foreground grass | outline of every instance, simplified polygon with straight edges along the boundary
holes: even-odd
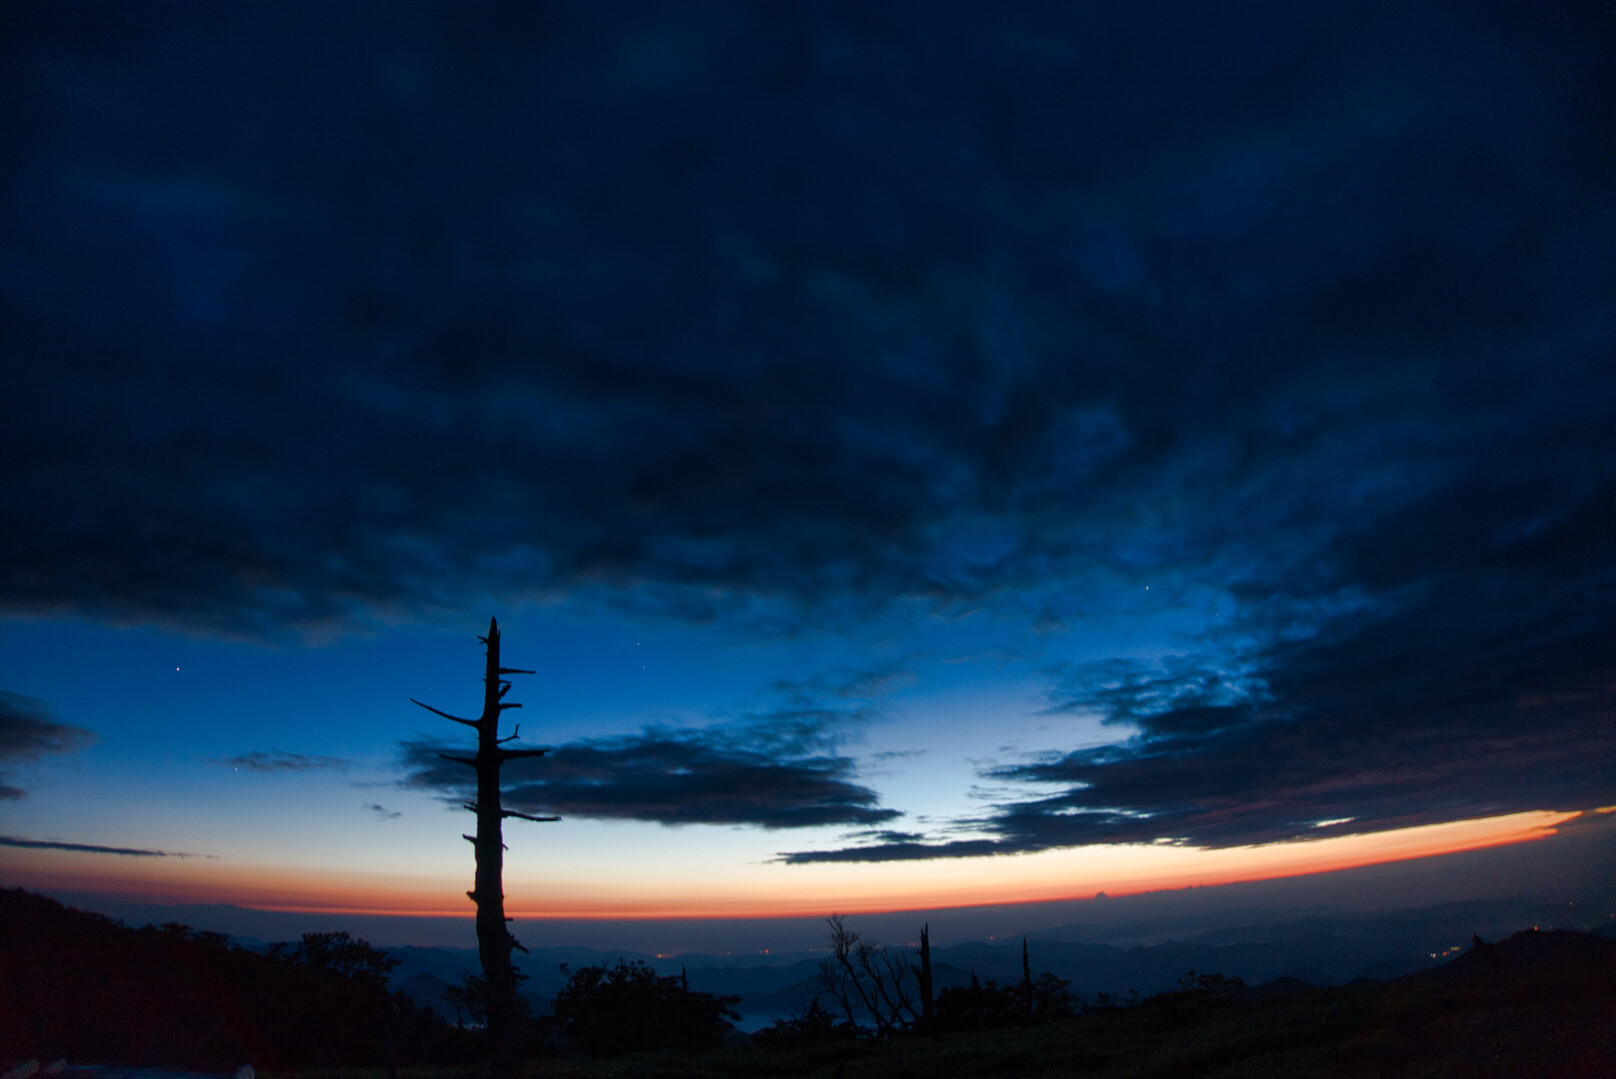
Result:
[[[1616,1075],[1616,979],[1609,970],[1568,978],[1561,973],[1539,971],[1457,980],[1432,979],[1320,989],[1271,1000],[1155,999],[1141,1005],[1034,1028],[894,1040],[771,1048],[731,1047],[698,1054],[643,1054],[596,1061],[547,1059],[528,1062],[528,1076],[639,1079],[730,1079],[779,1077],[961,1079],[992,1076],[1091,1076],[1097,1079],[1179,1079],[1185,1077],[1401,1076],[1410,1079],[1484,1079],[1488,1077],[1604,1077]],[[400,1069],[400,1079],[482,1079],[478,1068]],[[299,1079],[386,1079],[380,1070],[300,1074]]]

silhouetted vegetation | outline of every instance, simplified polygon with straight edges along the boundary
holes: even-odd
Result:
[[[577,1077],[727,1079],[731,1076],[860,1079],[1075,1075],[1093,1079],[1178,1079],[1185,1076],[1284,1076],[1365,1079],[1371,1076],[1507,1076],[1511,1079],[1600,1079],[1616,1073],[1616,944],[1585,933],[1523,933],[1490,946],[1508,965],[1492,965],[1475,949],[1443,968],[1397,979],[1266,995],[1221,975],[1188,972],[1175,990],[1030,1026],[956,1032],[940,1019],[933,1033],[904,1037],[755,1038],[752,1047],[723,1047],[693,1058],[646,1055],[603,1062],[546,1061],[547,1075]],[[829,1011],[810,1025],[825,1032]]]
[[[384,950],[372,947],[365,941],[353,938],[346,932],[305,933],[297,944],[279,943],[270,946],[269,955],[288,955],[293,961],[316,970],[327,971],[358,982],[378,987],[385,986],[389,974],[398,964],[398,960],[389,957]],[[196,937],[212,938],[220,945],[226,944],[227,938],[222,934],[200,933]]]
[[[860,1036],[857,1027],[824,1008],[819,999],[815,996],[806,1008],[788,1018],[778,1019],[770,1026],[753,1034],[753,1044],[769,1046],[792,1046],[849,1041]]]
[[[266,955],[231,946],[224,934],[200,931],[175,923],[135,930],[102,915],[66,908],[55,900],[16,889],[0,890],[0,1045],[10,1057],[128,1065],[178,1065],[226,1071],[248,1061],[259,1067],[349,1066],[415,1062],[450,1063],[469,1059],[474,1040],[385,986],[393,961],[382,952],[343,933],[306,934],[301,942],[276,945]]]
[[[1034,1025],[1072,1017],[1076,1003],[1066,981],[1046,972],[1033,980],[1002,987],[992,980],[980,984],[974,977],[970,985],[946,987],[936,999],[935,1011],[938,1028],[947,1031],[970,1031]]]
[[[984,985],[973,975],[970,985],[947,987],[934,997],[928,926],[922,927],[916,965],[906,953],[892,950],[848,927],[839,915],[828,918],[831,957],[821,963],[819,983],[842,1016],[838,1029],[860,1032],[883,1038],[920,1031],[954,1032],[1034,1025],[1072,1016],[1076,1003],[1066,981],[1048,973],[1033,978],[1025,939],[1022,950],[1023,975],[1020,984],[1003,987],[991,979]],[[796,1027],[782,1026],[778,1036],[789,1037]],[[908,992],[911,979],[918,989],[918,1001]],[[824,1024],[816,1015],[816,1031],[823,1033]]]
[[[735,999],[690,991],[683,980],[635,963],[580,969],[557,998],[553,1026],[563,1037],[542,1066],[546,1074],[567,1076],[808,1077],[1078,1075],[1094,1077],[1476,1075],[1566,1077],[1610,1075],[1616,1046],[1616,942],[1575,932],[1527,932],[1490,944],[1482,942],[1444,966],[1386,982],[1361,981],[1336,988],[1245,986],[1239,979],[1189,970],[1175,989],[1140,1000],[1075,1008],[1063,982],[1048,975],[1032,978],[1029,960],[1019,984],[954,987],[938,994],[935,1023],[877,1038],[818,1001],[742,1045],[725,1045]],[[343,933],[310,934],[261,954],[231,946],[226,937],[177,924],[137,929],[18,890],[0,890],[0,1071],[27,1059],[229,1070],[241,1063],[328,1073],[335,1068],[446,1064],[453,1070],[412,1073],[412,1079],[462,1079],[481,1039],[476,1032],[457,1030],[384,988],[391,957]],[[466,980],[469,1009],[479,994],[475,979]],[[582,1060],[570,1047],[612,1060]]]
[[[919,1022],[923,1028],[929,1028],[934,1018],[934,975],[931,958],[928,923],[921,928],[918,954],[919,964],[916,970],[917,985],[921,1009]]]
[[[468,1018],[473,1025],[480,1027],[486,1025],[486,981],[467,971],[462,976],[460,984],[447,986],[442,995],[443,1002],[454,1012],[456,1026],[464,1027]]]
[[[1070,1017],[1074,1012],[1076,1002],[1067,982],[1048,972],[1033,978],[1027,939],[1022,940],[1022,977],[1019,984],[1000,987],[994,979],[983,984],[973,975],[969,985],[946,988],[936,1002],[935,1017],[940,1029],[951,1031],[969,1031],[1036,1025]]]
[[[889,1037],[908,1029],[918,1021],[919,1015],[907,987],[914,973],[906,955],[892,950],[848,927],[839,915],[828,918],[831,957],[821,963],[819,979],[822,986],[850,1026],[869,1030],[877,1037]]]
[[[682,977],[658,975],[654,969],[641,962],[620,960],[615,966],[591,966],[572,971],[562,967],[569,980],[555,998],[552,1023],[569,1043],[595,1057],[666,1049],[694,1051],[716,1047],[738,1018],[731,1008],[740,998],[691,991]]]

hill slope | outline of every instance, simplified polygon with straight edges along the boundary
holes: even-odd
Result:
[[[133,929],[104,916],[61,906],[57,901],[18,889],[0,889],[0,1066],[0,1072],[27,1059],[67,1059],[88,1064],[185,1066],[224,1071],[249,1062],[257,1066],[359,1065],[398,1061],[446,1061],[466,1058],[470,1046],[464,1035],[385,989],[381,976],[355,976],[281,956],[265,955],[230,946],[223,934],[199,932],[179,924]]]
[[[569,1076],[785,1076],[873,1079],[877,1077],[1092,1077],[1096,1079],[1179,1079],[1183,1077],[1466,1077],[1470,1079],[1603,1079],[1616,1074],[1616,945],[1588,933],[1525,933],[1466,953],[1443,968],[1387,981],[1300,990],[1275,996],[1209,997],[1192,993],[1165,993],[1134,1007],[1100,1012],[1040,1027],[869,1042],[823,1043],[776,1049],[729,1049],[691,1058],[649,1056],[594,1063],[546,1061],[547,1074]]]

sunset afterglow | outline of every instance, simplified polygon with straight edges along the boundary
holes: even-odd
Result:
[[[1132,844],[970,860],[924,862],[899,876],[875,865],[826,865],[809,867],[735,866],[720,859],[686,876],[664,875],[636,885],[621,875],[604,874],[589,882],[560,883],[545,871],[542,855],[535,865],[514,857],[508,871],[509,913],[527,919],[821,917],[832,912],[871,912],[1087,898],[1101,891],[1113,895],[1294,876],[1535,840],[1551,834],[1570,814],[1533,812],[1375,833],[1217,850],[1197,849],[1168,844]],[[15,852],[10,864],[18,883],[47,892],[109,889],[150,902],[222,903],[278,911],[470,918],[471,904],[458,902],[467,883],[463,866],[442,879],[299,869],[294,866],[240,867],[202,859],[121,867],[114,877],[89,854],[79,856],[80,866],[43,852]]]

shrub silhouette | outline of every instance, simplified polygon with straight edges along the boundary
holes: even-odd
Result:
[[[816,995],[810,1002],[807,1008],[787,1018],[775,1020],[772,1025],[753,1034],[753,1043],[760,1045],[799,1045],[851,1040],[858,1036],[857,1027],[824,1008]]]
[[[442,994],[443,1000],[454,1013],[457,1027],[464,1028],[468,1017],[474,1026],[483,1027],[486,1023],[486,981],[468,971],[463,974],[459,984],[447,987]]]
[[[664,1049],[700,1050],[718,1045],[739,1017],[731,1008],[740,998],[691,991],[682,977],[662,976],[643,962],[619,960],[614,967],[592,966],[573,971],[563,964],[561,971],[569,980],[556,996],[553,1008],[554,1021],[561,1033],[592,1057]]]
[[[974,976],[970,985],[946,987],[938,996],[935,1006],[938,1028],[946,1030],[981,1030],[1019,1026],[1029,1026],[1069,1017],[1074,1014],[1074,999],[1067,982],[1050,973],[1045,973],[1034,979],[1025,979],[1020,984],[1003,986],[992,980],[983,985]]]
[[[375,948],[363,940],[352,938],[347,932],[303,933],[300,943],[293,949],[287,944],[271,945],[273,954],[285,954],[289,951],[293,960],[311,968],[329,972],[372,986],[385,986],[389,973],[400,963],[381,949]],[[224,934],[209,934],[223,938]]]
[[[1243,979],[1236,977],[1228,977],[1218,973],[1203,974],[1191,969],[1181,976],[1177,992],[1180,996],[1196,998],[1229,998],[1242,996],[1246,992],[1247,986]]]

